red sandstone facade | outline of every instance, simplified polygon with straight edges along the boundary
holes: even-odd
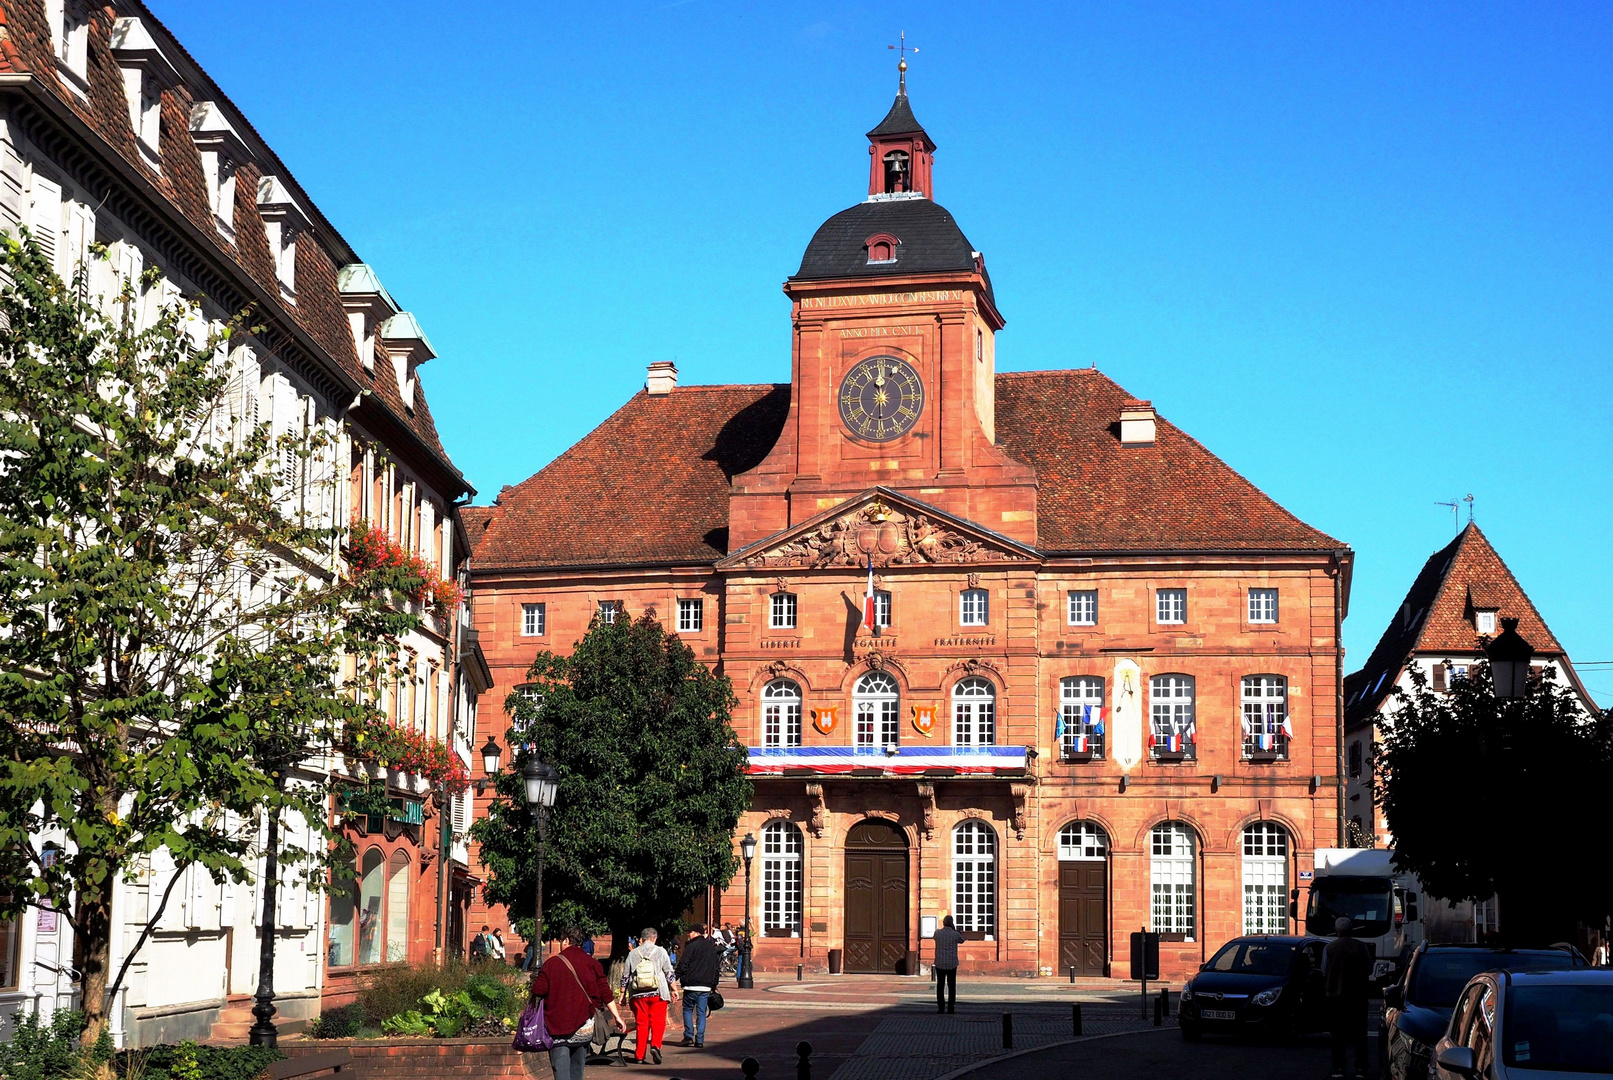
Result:
[[[539,649],[567,650],[602,609],[650,610],[733,683],[740,701],[733,723],[752,753],[756,800],[737,830],[762,839],[751,885],[758,968],[914,972],[929,959],[922,920],[953,913],[966,933],[965,970],[1025,975],[1123,975],[1126,935],[1145,925],[1165,931],[1164,975],[1181,977],[1226,939],[1251,930],[1290,932],[1287,897],[1316,848],[1339,844],[1340,669],[1351,555],[1345,546],[1293,518],[1224,464],[1094,369],[996,375],[993,337],[1003,326],[982,257],[931,198],[930,142],[902,96],[871,137],[871,199],[827,221],[784,290],[792,302],[793,354],[791,384],[674,388],[675,372],[652,368],[650,385],[565,455],[485,509],[469,511],[476,624],[495,684],[481,715],[494,718]],[[874,371],[866,402],[910,373],[923,385],[922,403],[882,433],[856,412],[857,371]],[[879,634],[861,624],[870,563],[881,594]],[[745,921],[743,880],[723,893],[719,921]],[[1084,726],[1083,703],[1104,709],[1102,735]]]

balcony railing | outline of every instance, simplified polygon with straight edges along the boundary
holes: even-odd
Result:
[[[1150,749],[1152,758],[1155,762],[1174,763],[1196,759],[1196,745],[1192,736],[1185,734],[1172,734],[1162,735],[1156,734],[1151,736],[1151,744]]]
[[[1256,763],[1268,763],[1287,759],[1289,755],[1289,737],[1279,729],[1276,733],[1249,733],[1244,736],[1243,745],[1243,752],[1245,760]]]

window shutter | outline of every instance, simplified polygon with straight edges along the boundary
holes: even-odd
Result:
[[[1434,690],[1439,691],[1447,690],[1448,684],[1447,666],[1443,663],[1437,663],[1433,666],[1432,679],[1432,686]]]
[[[237,898],[236,884],[233,879],[226,877],[221,889],[219,913],[219,924],[221,929],[231,928],[235,922]]]
[[[88,263],[89,255],[89,246],[94,236],[94,214],[91,208],[74,200],[69,203],[68,207],[65,251],[66,269],[69,274],[79,265]]]
[[[208,929],[217,908],[219,889],[206,869],[194,863],[190,868],[190,893],[191,901],[189,905],[187,926],[192,929]]]
[[[461,837],[467,835],[471,820],[471,806],[469,796],[463,793],[456,797],[453,810],[453,831],[456,836]]]
[[[30,196],[30,230],[42,250],[60,272],[59,252],[62,229],[63,203],[63,193],[60,185],[36,173],[33,178]]]

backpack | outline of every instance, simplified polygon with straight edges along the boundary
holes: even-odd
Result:
[[[659,982],[657,976],[657,967],[654,954],[648,951],[642,955],[633,972],[630,987],[633,991],[638,992],[659,991]]]

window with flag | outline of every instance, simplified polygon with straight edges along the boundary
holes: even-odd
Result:
[[[1056,723],[1055,740],[1059,745],[1063,756],[1084,755],[1103,756],[1107,722],[1104,699],[1105,684],[1103,678],[1095,676],[1076,676],[1062,679],[1060,685],[1060,708]]]
[[[958,746],[986,746],[994,743],[995,689],[990,681],[981,677],[970,677],[958,681],[953,690],[953,745]]]
[[[996,834],[986,822],[968,819],[954,830],[953,870],[953,913],[957,929],[967,938],[993,938],[995,930],[995,884]]]
[[[678,628],[679,632],[700,632],[703,628],[703,598],[678,598],[677,603]]]
[[[1274,624],[1278,622],[1278,590],[1274,588],[1251,588],[1248,592],[1248,621],[1253,624]]]
[[[1160,624],[1182,624],[1186,622],[1186,608],[1187,590],[1183,588],[1165,588],[1156,590],[1156,622]]]
[[[961,595],[960,623],[964,626],[986,626],[989,622],[989,600],[987,591],[982,589],[966,589]]]
[[[770,629],[794,629],[797,625],[797,599],[795,595],[787,592],[778,592],[771,595],[770,620]]]
[[[1287,896],[1288,835],[1281,825],[1271,822],[1256,822],[1243,830],[1243,896],[1244,900],[1243,933],[1247,935],[1264,934],[1284,934],[1288,933]]]
[[[1193,940],[1195,931],[1195,837],[1186,825],[1176,822],[1167,822],[1154,827],[1151,834],[1150,876],[1152,929],[1171,940]]]
[[[856,746],[860,748],[893,747],[898,745],[900,697],[896,680],[886,672],[867,672],[857,683],[853,694]]]
[[[1096,590],[1070,590],[1068,594],[1068,605],[1067,620],[1070,625],[1083,626],[1096,626],[1098,619],[1098,594]]]
[[[789,679],[777,679],[768,683],[763,690],[763,739],[765,747],[793,747],[801,745],[802,725],[802,697],[799,685]]]
[[[802,864],[803,842],[801,831],[791,822],[774,819],[762,829],[762,924],[764,936],[800,937],[802,917]]]
[[[522,605],[522,636],[544,636],[546,627],[546,609],[544,604],[540,603]]]
[[[1101,827],[1090,821],[1070,822],[1062,827],[1058,836],[1058,861],[1102,861],[1107,855],[1107,838]]]
[[[1286,706],[1286,679],[1276,675],[1253,675],[1242,677],[1242,720],[1245,756],[1258,755],[1271,755],[1286,756],[1292,735],[1292,728]]]
[[[1156,757],[1162,753],[1194,756],[1196,735],[1195,716],[1195,682],[1192,676],[1181,674],[1163,674],[1150,679],[1150,703],[1151,749]]]
[[[892,593],[887,590],[876,590],[873,595],[874,599],[875,626],[882,629],[888,629],[892,624]]]

